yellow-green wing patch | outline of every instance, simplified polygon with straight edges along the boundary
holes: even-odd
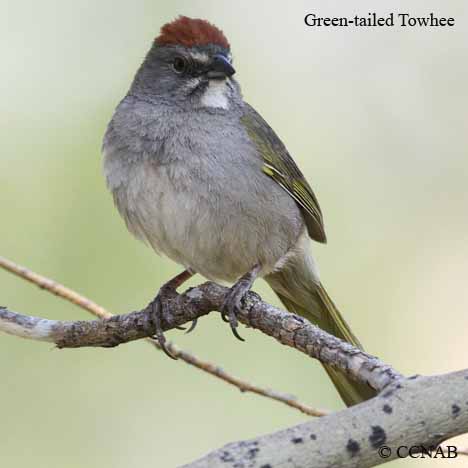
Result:
[[[326,238],[321,210],[315,194],[298,167],[279,138],[266,122],[250,105],[246,104],[246,111],[241,120],[254,144],[264,160],[263,172],[274,180],[294,199],[301,209],[310,237],[319,242],[326,243]]]

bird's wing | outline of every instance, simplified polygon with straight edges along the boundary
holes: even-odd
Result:
[[[246,109],[241,121],[262,157],[264,162],[263,171],[274,180],[294,199],[301,209],[310,237],[318,242],[326,243],[326,236],[324,228],[322,212],[316,197],[307,181],[279,138],[262,117],[249,105],[245,103]]]

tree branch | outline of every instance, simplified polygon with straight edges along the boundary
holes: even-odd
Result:
[[[353,378],[366,383],[379,392],[393,381],[402,377],[399,373],[376,358],[342,341],[313,325],[303,318],[284,311],[262,301],[256,293],[249,292],[238,317],[240,321],[246,325],[257,329],[279,341],[325,363],[343,371]],[[69,322],[48,320],[14,313],[5,308],[0,310],[0,329],[8,333],[37,340],[53,342],[60,348],[72,348],[88,346],[111,347],[134,340],[150,337],[154,334],[153,309],[150,303],[145,309],[127,314],[119,315],[100,321],[81,321]],[[211,282],[207,282],[182,294],[174,292],[165,292],[161,299],[163,303],[162,330],[167,331],[206,315],[211,311],[219,311],[228,289]]]
[[[310,416],[322,416],[328,413],[324,411],[313,408],[299,401],[294,396],[256,385],[241,379],[227,372],[218,365],[202,359],[195,355],[179,348],[172,343],[168,343],[167,346],[172,354],[186,363],[237,388],[244,393],[250,392],[280,402],[298,410],[303,413]],[[57,282],[36,273],[27,268],[0,256],[0,267],[13,274],[32,283],[40,288],[72,303],[98,317],[104,319],[114,316],[104,308],[89,299]],[[150,337],[145,340],[156,349],[161,350],[158,342]]]
[[[408,456],[409,447],[414,447],[413,454],[419,448],[436,449],[442,441],[468,431],[468,369],[445,375],[404,379],[392,384],[380,395],[356,406],[306,423],[254,439],[229,444],[188,465],[183,468],[233,468],[238,467],[261,468],[293,468],[297,467],[320,468],[336,467],[345,468],[364,468],[376,466],[398,458],[398,454]],[[458,453],[463,455],[463,448]]]
[[[186,466],[186,468],[234,468],[245,466],[251,468],[284,468],[302,466],[317,468],[333,466],[367,468],[398,458],[398,447],[434,449],[442,442],[452,437],[468,431],[468,370],[442,376],[405,378],[389,366],[377,359],[323,331],[306,320],[263,302],[257,294],[252,292],[247,295],[238,319],[247,326],[258,329],[282,343],[345,372],[354,379],[365,382],[381,393],[376,397],[352,408],[294,427],[248,441],[232,443]],[[154,327],[151,304],[139,311],[113,317],[101,307],[56,283],[46,279],[39,285],[106,319],[99,321],[82,321],[70,322],[49,320],[16,313],[0,306],[0,329],[17,336],[53,342],[59,347],[114,346],[145,337],[158,346],[152,338]],[[220,309],[228,289],[209,281],[182,294],[166,291],[162,297],[163,307],[162,329],[169,330]],[[256,391],[256,387],[233,378],[211,363],[205,363],[205,369],[198,359],[170,345],[173,353],[202,369],[246,391],[252,391],[278,400],[302,410],[301,404],[268,390]],[[36,283],[40,276],[23,269],[20,276],[28,272],[29,280]],[[311,409],[313,415],[324,414]],[[447,445],[440,448],[447,454]],[[464,454],[466,450],[460,449],[457,453]]]

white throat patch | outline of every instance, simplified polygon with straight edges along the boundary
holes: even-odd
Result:
[[[215,81],[211,80],[201,99],[201,105],[205,107],[209,107],[227,109],[229,108],[229,103],[228,96],[230,89],[228,85],[226,78],[225,80]]]

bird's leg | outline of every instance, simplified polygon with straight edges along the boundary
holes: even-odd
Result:
[[[240,310],[242,306],[242,301],[251,288],[261,269],[260,265],[255,265],[251,270],[240,278],[231,288],[224,300],[221,310],[223,320],[228,321],[230,324],[231,329],[235,337],[242,341],[245,341],[238,333],[236,329],[238,325],[237,314]]]
[[[176,293],[177,288],[193,276],[195,273],[189,270],[185,270],[170,280],[161,287],[155,299],[151,303],[152,315],[155,326],[155,336],[157,339],[161,348],[165,353],[167,355],[173,359],[178,359],[173,355],[171,354],[166,345],[166,340],[162,328],[161,321],[163,310],[163,304],[161,298],[163,296]]]

